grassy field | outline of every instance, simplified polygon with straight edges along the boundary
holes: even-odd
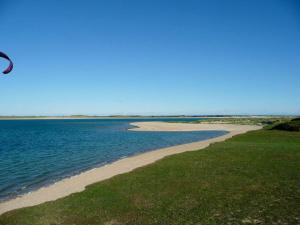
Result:
[[[0,224],[35,225],[76,224],[80,225],[93,224],[193,224],[300,224],[300,132],[293,132],[273,130],[259,130],[238,136],[221,143],[217,143],[204,150],[189,152],[168,157],[153,164],[136,170],[130,173],[117,176],[106,181],[89,186],[86,191],[69,196],[62,199],[37,206],[8,212],[0,217]]]

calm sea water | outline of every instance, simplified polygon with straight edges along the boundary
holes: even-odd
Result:
[[[207,139],[222,135],[226,133],[225,131],[170,132],[139,132],[126,130],[132,126],[128,123],[139,121],[151,121],[194,120],[192,119],[86,119],[82,120],[0,120],[0,200],[4,200],[30,191],[97,166],[105,164],[127,156],[160,148]]]

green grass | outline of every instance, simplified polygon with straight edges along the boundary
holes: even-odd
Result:
[[[3,214],[0,218],[0,224],[34,225],[75,224],[81,225],[94,224],[246,224],[300,224],[300,132],[292,132],[272,130],[260,130],[241,135],[221,143],[217,143],[204,150],[189,152],[168,157],[153,164],[90,186],[83,192],[74,194],[59,200],[32,207],[16,210]]]

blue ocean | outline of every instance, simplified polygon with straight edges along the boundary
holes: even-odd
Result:
[[[0,201],[6,200],[36,189],[42,186],[48,185],[62,179],[99,166],[136,154],[160,148],[207,139],[223,135],[227,131],[165,132],[149,132],[131,131],[127,129],[131,127],[130,123],[140,121],[166,121],[195,120],[195,119],[163,118],[161,119],[80,119],[52,120],[0,120]]]

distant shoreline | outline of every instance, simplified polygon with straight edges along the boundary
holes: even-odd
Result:
[[[129,117],[131,116],[125,117],[109,116],[105,116],[85,117],[81,117],[63,116],[56,116],[58,117],[52,116],[54,117],[51,116],[47,117],[0,117],[0,120],[68,120],[72,119],[76,120],[95,119],[146,119],[165,118],[188,118],[186,119],[193,118],[206,118],[204,117],[188,117],[170,116],[162,116],[154,117],[148,116],[150,117],[145,116],[133,117],[135,116]]]
[[[188,118],[186,119],[193,118],[263,118],[282,117],[294,117],[296,116],[288,115],[206,115],[200,116],[202,115],[188,116],[181,115],[159,116],[120,116],[116,115],[118,116],[0,116],[0,120],[50,120],[71,119],[145,119],[166,118]]]

